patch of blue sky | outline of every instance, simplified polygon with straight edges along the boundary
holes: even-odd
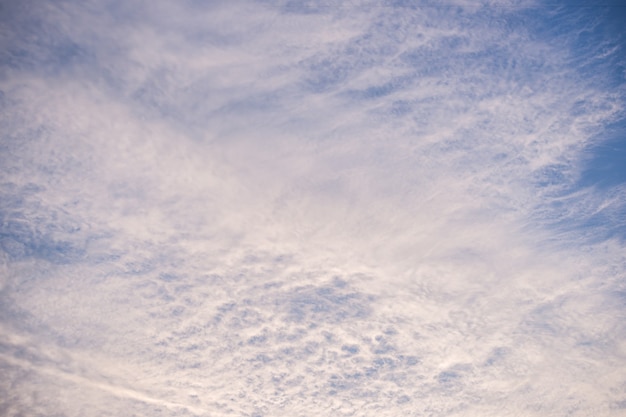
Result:
[[[611,239],[618,239],[622,241],[626,241],[626,212],[626,204],[623,203],[623,196],[620,206],[607,210],[601,209],[576,224],[583,232],[587,232],[591,239],[595,241]]]
[[[582,158],[584,166],[578,181],[578,186],[583,187],[592,186],[604,189],[624,184],[626,184],[626,119],[609,126],[606,126],[600,137],[596,139],[596,142],[585,149]]]
[[[578,230],[582,235],[593,240],[626,237],[624,223],[618,219],[626,213],[626,202],[618,190],[626,185],[626,114],[622,111],[612,114],[600,127],[594,125],[595,132],[585,148],[581,149],[574,160],[564,161],[546,166],[534,173],[535,186],[550,189],[538,212],[542,222],[548,223],[557,230],[570,232]],[[612,112],[611,105],[623,106],[622,96],[626,88],[626,50],[622,45],[626,35],[622,19],[626,14],[626,7],[618,2],[604,2],[598,5],[549,4],[544,7],[528,9],[525,14],[536,18],[534,36],[540,39],[553,37],[568,33],[562,46],[567,53],[569,65],[576,69],[574,74],[578,83],[587,85],[593,89],[614,91],[618,101],[612,103],[605,101],[599,105],[592,96],[570,103],[572,117],[583,117],[595,111]],[[613,194],[615,198],[601,199],[601,193]],[[612,200],[608,209],[599,209],[608,200]],[[573,212],[571,207],[588,207]]]
[[[560,228],[578,228],[586,235],[595,240],[617,238],[626,241],[626,119],[607,127],[591,146],[584,149],[581,161],[582,169],[579,176],[575,182],[561,192],[561,197],[566,197],[563,203],[559,203],[554,207],[562,211],[570,200],[566,196],[570,195],[574,196],[582,191],[589,190],[581,195],[586,197],[593,196],[597,203],[586,203],[587,209],[572,217],[559,218],[557,222]],[[558,178],[560,174],[557,170],[552,178]]]
[[[16,13],[17,20],[10,22],[11,31],[8,35],[7,44],[0,53],[0,58],[2,62],[3,72],[8,69],[38,73],[47,76],[58,76],[67,73],[77,66],[95,63],[95,55],[79,40],[73,39],[64,34],[60,30],[45,19],[23,20],[19,19],[23,15]],[[30,38],[27,44],[18,40],[22,37],[29,37],[32,32],[38,32],[42,34],[34,38]]]
[[[345,93],[349,98],[357,100],[368,100],[375,99],[386,96],[405,87],[404,81],[408,79],[407,77],[397,79],[379,85],[369,86],[363,89],[357,90],[350,90]]]
[[[66,224],[56,224],[50,219],[45,220],[35,219],[22,213],[14,213],[0,212],[4,218],[0,226],[0,247],[9,255],[12,260],[24,260],[32,257],[46,260],[53,263],[74,263],[83,259],[86,254],[86,244],[85,237],[80,231],[80,227],[65,218]]]

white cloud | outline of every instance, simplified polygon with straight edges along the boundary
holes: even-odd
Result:
[[[552,31],[543,10],[515,4],[474,7],[401,7],[355,4],[338,8],[251,3],[193,4],[92,3],[83,5],[69,3],[13,10],[15,24],[4,22],[4,38],[12,45],[3,76],[2,203],[1,365],[9,377],[1,391],[19,390],[2,403],[9,416],[28,411],[41,414],[104,415],[126,409],[148,415],[473,415],[618,414],[623,408],[623,307],[624,247],[619,235],[606,240],[606,229],[623,226],[623,187],[577,189],[583,153],[623,111],[623,85],[612,89],[604,67],[611,42],[581,52],[574,45],[585,20],[556,12],[562,32]],[[582,62],[593,62],[597,71],[590,79]]]

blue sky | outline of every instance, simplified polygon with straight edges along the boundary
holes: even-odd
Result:
[[[272,1],[202,2],[70,1],[0,3],[0,361],[0,414],[83,416],[132,415],[161,416],[621,416],[626,410],[625,248],[626,188],[624,5],[534,1],[354,2],[347,3]]]

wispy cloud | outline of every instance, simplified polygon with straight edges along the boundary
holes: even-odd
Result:
[[[589,9],[521,2],[451,2],[440,5],[363,2],[341,5],[283,2],[67,3],[5,5],[2,26],[3,47],[0,231],[2,321],[0,363],[9,376],[3,405],[11,416],[30,409],[42,414],[101,415],[127,407],[150,415],[474,415],[619,414],[624,408],[624,287],[624,183],[597,184],[584,178],[589,150],[604,140],[608,126],[624,117],[624,83],[617,73],[624,57],[616,34],[601,31],[604,8]],[[37,378],[69,382],[37,385]]]

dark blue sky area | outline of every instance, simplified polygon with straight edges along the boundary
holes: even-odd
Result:
[[[585,156],[586,166],[579,184],[583,186],[593,185],[603,187],[614,186],[626,182],[626,111],[620,120],[608,127],[593,147],[589,148]],[[609,61],[599,65],[594,71],[608,71],[608,77],[613,83],[612,87],[617,90],[626,88],[626,40],[626,0],[602,2],[595,6],[590,7],[589,13],[601,15],[601,24],[596,25],[594,31],[587,37],[586,41],[582,40],[580,48],[586,49],[585,43],[599,44],[607,39],[612,39],[620,49]]]
[[[580,186],[588,186],[593,185],[603,187],[614,186],[626,182],[626,121],[623,121],[614,127],[609,133],[607,138],[603,138],[603,142],[593,147],[588,150],[586,168],[583,172],[580,182]]]

